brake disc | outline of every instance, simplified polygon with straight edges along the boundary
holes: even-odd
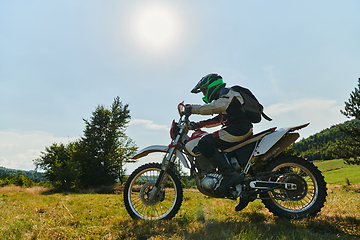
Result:
[[[147,206],[154,206],[158,204],[160,202],[164,200],[165,196],[165,191],[161,189],[160,188],[159,192],[154,200],[152,201],[149,200],[150,195],[152,190],[155,185],[155,182],[147,182],[141,187],[140,192],[140,198],[144,205],[145,204]]]

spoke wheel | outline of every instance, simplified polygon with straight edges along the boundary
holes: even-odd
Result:
[[[274,215],[283,217],[296,218],[301,218],[309,216],[316,215],[321,209],[323,207],[326,200],[326,184],[320,171],[311,163],[299,157],[292,156],[288,156],[280,159],[275,159],[267,164],[265,171],[271,171],[276,172],[276,176],[269,179],[269,181],[285,183],[291,183],[296,185],[296,189],[276,189],[260,195],[264,204]]]
[[[154,198],[150,200],[150,197],[161,171],[161,165],[156,163],[152,163],[150,164],[145,164],[134,171],[130,176],[126,183],[124,191],[124,201],[126,209],[132,218],[137,219],[153,220],[170,219],[176,215],[181,205],[183,197],[183,191],[180,180],[174,172],[170,170],[165,175],[162,182],[160,184],[160,188]]]

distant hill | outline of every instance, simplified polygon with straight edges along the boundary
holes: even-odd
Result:
[[[39,172],[33,171],[26,171],[13,169],[9,169],[4,167],[0,167],[0,178],[6,174],[13,175],[17,176],[18,173],[22,173],[25,177],[29,177],[30,179],[36,183],[43,181],[44,183],[46,180],[46,178],[42,175],[44,174]]]
[[[292,145],[294,149],[299,152],[301,156],[310,160],[328,160],[336,158],[336,157],[333,153],[335,147],[338,143],[338,140],[342,137],[346,135],[339,130],[339,126],[350,124],[354,124],[360,128],[360,121],[355,119],[353,120],[344,122],[344,123],[331,126],[330,128],[325,129],[320,132],[310,136]]]

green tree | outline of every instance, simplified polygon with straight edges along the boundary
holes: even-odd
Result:
[[[360,128],[354,124],[349,124],[340,127],[340,131],[347,135],[340,140],[335,152],[338,157],[344,158],[344,162],[348,164],[355,164],[360,165]],[[345,102],[345,110],[340,112],[347,117],[351,118],[355,117],[355,119],[360,120],[360,78],[358,80],[358,88],[351,92],[350,97],[348,102]]]
[[[79,153],[76,157],[80,164],[82,170],[80,179],[82,187],[94,187],[114,184],[118,178],[122,182],[125,173],[124,164],[130,161],[129,156],[136,152],[137,148],[133,141],[125,135],[126,125],[130,119],[130,112],[127,104],[123,105],[118,96],[114,101],[110,109],[107,109],[103,106],[98,106],[92,114],[92,116],[89,121],[84,119],[86,126],[84,132],[84,137],[81,138],[80,143],[80,149]]]
[[[55,143],[43,151],[39,158],[34,160],[35,168],[45,170],[44,174],[51,184],[61,190],[70,190],[74,189],[112,185],[118,180],[123,184],[125,175],[125,169],[124,165],[129,162],[135,162],[129,158],[137,151],[137,147],[133,141],[125,135],[126,126],[130,118],[130,113],[128,105],[122,105],[119,97],[116,97],[110,109],[108,109],[103,106],[98,106],[90,118],[90,120],[84,120],[85,124],[84,136],[76,142],[72,142],[67,145]]]
[[[44,174],[48,180],[52,185],[60,190],[68,190],[76,189],[79,185],[79,179],[81,171],[79,162],[74,159],[73,157],[77,152],[79,148],[79,142],[73,142],[66,145],[53,143],[50,147],[46,147],[44,152],[41,153],[40,157],[34,160],[34,162],[36,169],[41,169],[46,170]]]
[[[117,176],[119,180],[119,181],[122,185],[126,180],[125,178],[126,176],[126,171],[125,164],[128,163],[132,163],[137,161],[131,158],[136,152],[138,148],[137,147],[133,141],[133,140],[124,135],[119,140],[119,146],[120,146],[118,150],[119,151],[119,155],[115,162],[117,171]]]
[[[340,131],[340,128],[348,125],[354,125],[360,128],[360,121],[355,119],[339,124],[334,125],[315,134],[308,137],[297,142],[292,145],[294,150],[298,151],[298,155],[299,155],[310,160],[328,160],[336,158],[340,158],[335,153],[341,139],[347,135],[344,132]]]
[[[14,185],[24,187],[31,187],[35,185],[35,183],[29,178],[31,177],[26,177],[22,172],[18,172],[16,176],[13,174],[4,174],[0,175],[0,186],[10,185]]]

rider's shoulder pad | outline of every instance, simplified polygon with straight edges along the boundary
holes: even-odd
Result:
[[[220,98],[226,95],[226,93],[227,95],[230,90],[230,88],[223,88],[219,90],[219,98]]]

